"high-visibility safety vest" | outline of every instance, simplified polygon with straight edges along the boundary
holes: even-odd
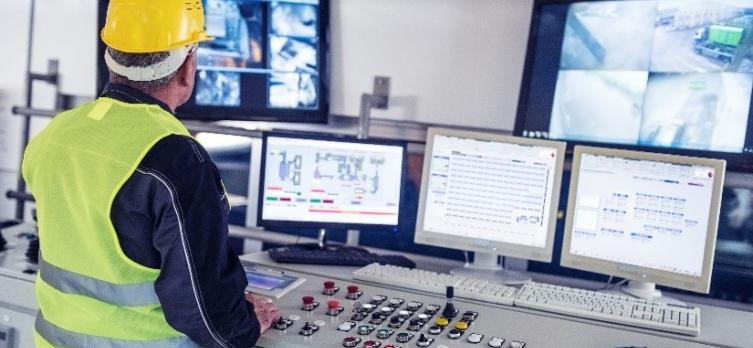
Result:
[[[195,347],[195,343],[168,325],[153,285],[161,270],[143,266],[129,259],[121,248],[110,214],[115,197],[148,152],[158,141],[169,135],[189,135],[188,131],[174,116],[155,105],[129,104],[107,98],[100,99],[59,115],[29,144],[24,155],[23,174],[36,200],[40,242],[39,272],[35,289],[40,310],[34,328],[35,344],[40,347]]]

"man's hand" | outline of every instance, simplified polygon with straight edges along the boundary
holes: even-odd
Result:
[[[261,326],[261,333],[265,332],[277,321],[281,318],[281,315],[278,308],[274,304],[272,300],[261,297],[255,296],[249,293],[245,293],[246,300],[250,302],[254,305],[254,309],[257,319]]]

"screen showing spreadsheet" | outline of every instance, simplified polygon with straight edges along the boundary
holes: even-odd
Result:
[[[280,136],[267,136],[265,142],[260,201],[262,221],[284,221],[317,224],[342,224],[394,226],[398,225],[403,175],[404,146],[400,144],[388,144]]]
[[[570,254],[623,264],[697,277],[702,275],[715,178],[719,174],[713,166],[682,164],[584,153],[580,160],[577,189],[574,193],[575,204],[571,235]]]
[[[430,159],[423,220],[424,231],[472,240],[516,244],[544,249],[547,240],[558,153],[558,149],[554,147],[529,145],[438,134],[433,137],[433,147]]]

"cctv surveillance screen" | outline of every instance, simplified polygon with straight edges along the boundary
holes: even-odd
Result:
[[[527,71],[529,88],[526,95],[522,97],[515,133],[524,136],[647,147],[657,147],[739,154],[753,152],[749,119],[753,86],[753,0],[662,0],[656,1],[605,1],[543,4],[537,10]]]
[[[328,112],[328,100],[326,88],[326,38],[328,11],[328,0],[202,0],[205,16],[205,24],[208,34],[214,37],[213,41],[202,43],[197,52],[197,69],[194,93],[190,101],[178,110],[178,115],[183,118],[256,120],[310,122],[325,122]],[[100,23],[104,23],[106,5],[100,5]],[[106,70],[102,61],[100,68]]]

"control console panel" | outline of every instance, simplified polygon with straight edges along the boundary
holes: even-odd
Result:
[[[453,302],[451,289],[446,297],[394,290],[347,281],[328,279],[316,276],[293,274],[308,280],[276,301],[283,315],[261,339],[257,346],[266,348],[279,347],[349,347],[382,348],[433,347],[441,348],[454,347],[500,347],[523,348],[527,346],[526,340],[495,324],[495,318],[487,314],[483,305]]]
[[[262,336],[256,346],[266,348],[327,348],[346,347],[369,348],[412,348],[416,347],[447,348],[497,347],[502,348],[567,347],[614,347],[627,346],[650,347],[707,347],[696,338],[645,330],[606,323],[597,323],[587,320],[463,298],[454,298],[453,288],[442,294],[355,280],[347,276],[353,271],[339,272],[337,267],[326,268],[300,265],[297,269],[262,262],[259,268],[266,267],[305,281],[275,301],[282,314],[282,319]],[[247,260],[245,267],[254,267]]]

